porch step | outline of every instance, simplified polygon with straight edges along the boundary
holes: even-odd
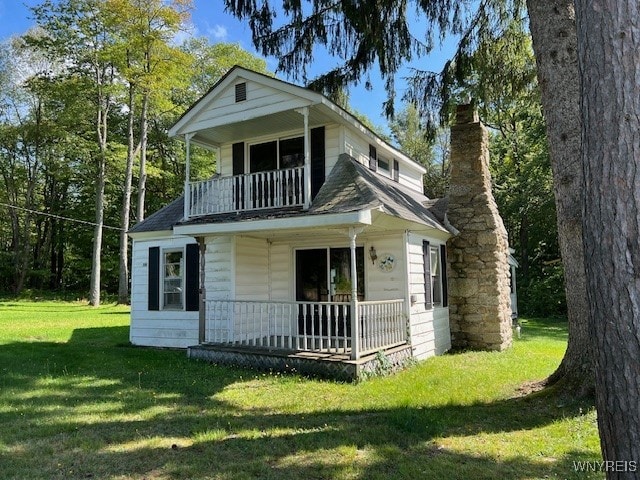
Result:
[[[401,368],[412,356],[411,346],[407,344],[400,345],[364,356],[356,360],[349,359],[349,355],[321,352],[279,350],[248,346],[231,346],[207,344],[188,347],[187,354],[189,358],[204,360],[212,363],[249,368],[265,371],[290,372],[342,381],[355,381],[368,377],[392,372]]]

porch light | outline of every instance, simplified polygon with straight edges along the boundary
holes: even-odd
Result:
[[[370,257],[372,261],[372,265],[373,263],[374,265],[377,258],[377,253],[374,246],[371,246],[369,252]]]

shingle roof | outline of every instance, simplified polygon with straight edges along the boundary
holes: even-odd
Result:
[[[379,208],[386,214],[422,224],[437,229],[447,231],[440,221],[425,205],[430,200],[420,193],[373,172],[346,154],[342,154],[307,211],[299,207],[218,214],[198,217],[182,222],[183,214],[183,197],[179,198],[132,228],[129,233],[149,232],[167,230],[178,224],[187,225],[209,223],[223,223],[270,219],[309,215],[336,214]]]
[[[172,230],[174,226],[182,220],[184,212],[184,196],[181,196],[131,228],[128,233],[135,233],[150,232]]]

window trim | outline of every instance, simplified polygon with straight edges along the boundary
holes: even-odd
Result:
[[[186,257],[184,248],[163,248],[161,251],[161,260],[160,271],[161,275],[159,279],[160,299],[160,310],[165,311],[185,311],[186,307],[185,285],[186,279]],[[165,283],[168,277],[166,275],[167,255],[173,253],[179,253],[181,254],[180,263],[180,306],[167,306],[165,296]]]

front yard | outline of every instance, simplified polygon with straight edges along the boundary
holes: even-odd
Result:
[[[392,377],[372,379],[359,384],[346,384],[222,367],[188,360],[184,351],[137,348],[128,344],[128,308],[110,306],[94,309],[78,303],[0,301],[0,470],[2,479],[365,479],[482,479],[603,478],[602,474],[576,471],[577,462],[600,460],[594,409],[590,405],[571,402],[558,395],[524,394],[521,385],[546,377],[560,361],[566,344],[566,324],[555,320],[528,320],[513,348],[503,353],[463,353],[430,359]]]

